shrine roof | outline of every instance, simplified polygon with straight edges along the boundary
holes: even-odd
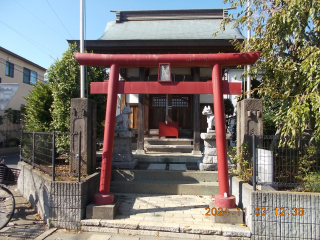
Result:
[[[117,18],[116,21],[108,22],[104,34],[97,40],[201,40],[236,39],[245,39],[238,28],[233,28],[233,22],[227,25],[224,31],[220,31],[216,36],[212,36],[219,28],[223,18],[227,16],[228,9],[189,9],[185,10],[166,10],[122,11],[110,11],[116,13]]]

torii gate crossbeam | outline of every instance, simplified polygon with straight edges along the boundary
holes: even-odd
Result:
[[[216,130],[216,139],[218,166],[219,194],[215,195],[215,203],[217,207],[227,208],[231,208],[235,207],[235,197],[230,195],[229,186],[226,138],[225,120],[224,111],[223,94],[228,94],[225,86],[236,90],[230,94],[240,94],[238,86],[226,84],[222,79],[221,66],[226,65],[250,65],[255,63],[260,56],[260,52],[253,52],[249,53],[204,54],[113,54],[109,55],[101,54],[79,53],[74,53],[76,60],[82,65],[103,66],[110,67],[109,82],[96,82],[91,85],[91,93],[107,93],[107,103],[105,125],[101,175],[99,193],[95,194],[94,199],[96,204],[102,205],[112,203],[114,199],[114,195],[110,191],[110,181],[112,164],[113,139],[114,135],[117,97],[117,93],[144,93],[144,90],[138,90],[144,86],[145,82],[123,83],[119,83],[119,67],[142,67],[158,67],[159,63],[170,63],[171,67],[212,67],[212,82],[202,83],[190,82],[181,84],[183,93],[188,94],[188,89],[192,89],[192,84],[199,84],[194,86],[196,94],[208,94],[208,87],[213,94]],[[160,92],[169,94],[178,90],[180,83],[157,83],[150,87],[156,87]]]

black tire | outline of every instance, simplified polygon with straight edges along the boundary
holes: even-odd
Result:
[[[3,186],[0,186],[0,229],[1,229],[6,226],[11,219],[14,213],[15,207],[15,200],[13,195],[10,190]]]

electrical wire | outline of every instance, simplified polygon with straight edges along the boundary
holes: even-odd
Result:
[[[52,28],[44,22],[31,12],[18,2],[15,0],[14,1],[18,4],[28,12],[39,21],[43,23],[43,24],[49,28],[62,38],[65,40],[67,39],[65,38]]]
[[[48,49],[40,44],[29,38],[17,31],[8,25],[9,24],[4,23],[1,19],[0,22],[2,23],[15,32],[27,40],[36,47],[46,54],[50,57],[55,60],[55,58],[54,58],[49,54],[42,49],[37,46],[36,44],[37,44],[42,47],[53,53],[57,55],[57,54]]]
[[[56,16],[59,20],[60,22],[71,37],[73,39],[74,39],[67,29],[58,16],[48,1],[49,0],[46,0],[46,1]]]
[[[23,71],[19,70],[20,69],[15,68],[15,66],[17,66],[23,69],[25,67],[22,67],[18,65],[13,63],[14,64],[14,70],[15,70],[24,74]],[[42,81],[44,81],[44,76],[42,76],[37,73],[37,78],[35,79]],[[0,63],[4,65],[6,65],[6,61],[7,62],[5,59],[1,58],[0,58]],[[38,78],[40,77],[43,79]]]

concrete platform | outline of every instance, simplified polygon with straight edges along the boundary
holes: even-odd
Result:
[[[116,194],[120,202],[118,215],[112,220],[93,219],[81,221],[82,227],[82,231],[87,232],[103,232],[118,233],[126,235],[141,235],[153,237],[164,237],[178,239],[236,239],[249,240],[251,233],[248,228],[239,224],[226,224],[212,223],[210,215],[206,215],[209,204],[212,200],[211,196],[193,195],[180,196],[175,195]]]
[[[200,160],[202,159],[202,155],[194,155],[191,153],[169,153],[171,154],[158,152],[156,153],[152,153],[148,152],[144,154],[138,154],[134,151],[133,154],[134,158],[139,160],[137,161],[140,163],[196,163]]]
[[[169,164],[169,170],[172,171],[187,171],[187,169],[186,164]]]
[[[144,149],[148,152],[164,152],[169,153],[173,152],[178,153],[191,153],[193,149],[193,145],[144,145]]]
[[[192,145],[193,139],[185,138],[159,138],[145,138],[144,140],[146,145]]]

